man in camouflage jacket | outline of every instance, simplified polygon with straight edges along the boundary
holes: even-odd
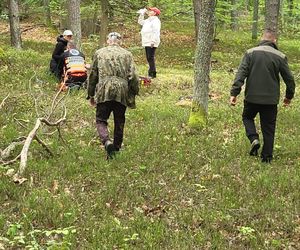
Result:
[[[138,93],[139,89],[139,84],[138,77],[136,73],[132,54],[128,51],[120,47],[121,37],[119,33],[113,32],[108,35],[108,46],[96,51],[93,60],[92,68],[88,80],[88,97],[92,106],[96,107],[96,124],[98,133],[101,141],[105,146],[108,158],[112,158],[115,152],[120,150],[123,140],[123,134],[125,122],[126,107],[135,108],[135,97]],[[113,142],[110,140],[107,125],[108,125],[107,121],[111,113],[113,111],[114,121],[114,138]]]

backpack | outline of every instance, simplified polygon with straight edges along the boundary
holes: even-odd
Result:
[[[79,51],[75,49],[71,49],[69,52],[69,56],[65,58],[65,60],[66,74],[69,76],[79,77],[86,76],[87,74],[87,70],[85,66],[85,61],[83,57],[81,56]]]

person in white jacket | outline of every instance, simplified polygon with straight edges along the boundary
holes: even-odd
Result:
[[[151,78],[156,78],[155,52],[160,43],[160,35],[161,23],[158,17],[159,16],[161,12],[158,8],[154,7],[151,8],[138,10],[138,12],[140,15],[138,19],[138,23],[143,26],[142,27],[141,31],[142,41],[142,46],[145,47],[146,55],[147,60],[149,65],[148,76]],[[144,20],[144,16],[146,12],[149,18],[145,19]]]

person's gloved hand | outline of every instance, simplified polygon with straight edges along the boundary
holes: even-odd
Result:
[[[143,9],[141,9],[136,12],[139,14],[144,15],[147,11],[147,9],[145,8]]]

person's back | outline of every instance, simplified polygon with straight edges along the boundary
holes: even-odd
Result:
[[[108,159],[113,157],[114,153],[120,150],[123,140],[123,134],[125,123],[125,114],[127,107],[135,108],[135,97],[138,93],[139,87],[138,77],[135,71],[135,67],[132,54],[128,51],[120,47],[121,41],[121,35],[116,32],[111,32],[108,36],[107,42],[109,46],[96,51],[93,59],[93,63],[90,75],[88,81],[88,98],[92,106],[96,108],[96,126],[101,141],[105,147]],[[114,136],[113,143],[109,136],[108,125],[108,120],[111,113],[113,113],[114,119]]]
[[[130,69],[131,61],[131,56],[132,56],[130,52],[117,45],[111,45],[104,48],[98,50],[96,53],[98,60],[98,64],[101,68],[99,69],[100,77],[106,77],[113,76],[121,78],[125,80],[128,80],[128,73]]]
[[[251,61],[251,65],[249,75],[246,82],[246,99],[250,100],[255,103],[266,104],[277,104],[279,100],[280,92],[280,80],[279,73],[282,72],[282,68],[285,60],[285,55],[277,49],[275,44],[269,41],[262,41],[259,46],[249,50],[247,53],[251,54],[250,57]]]
[[[66,73],[71,75],[74,76],[79,76],[86,75],[87,69],[86,71],[85,65],[85,61],[83,53],[82,53],[76,49],[71,49],[63,53],[63,55],[65,68],[66,69]]]
[[[256,129],[254,118],[259,113],[261,130],[263,135],[263,147],[261,153],[261,160],[265,163],[271,163],[273,156],[274,139],[277,115],[277,106],[280,96],[280,80],[279,73],[282,77],[286,86],[286,92],[283,102],[285,106],[289,105],[294,96],[295,88],[295,84],[293,76],[289,68],[286,56],[277,49],[276,42],[276,33],[271,30],[266,30],[263,35],[262,40],[259,46],[248,50],[244,56],[240,65],[230,92],[231,92],[230,103],[234,106],[237,102],[237,97],[240,93],[245,80],[246,79],[245,97],[242,118],[247,136],[251,144],[249,155],[253,156],[257,156],[260,147],[259,134]]]
[[[76,49],[75,44],[71,41],[69,41],[67,46],[67,50],[63,53],[61,63],[59,67],[60,72],[63,78],[65,78],[67,85],[71,84],[82,85],[82,84],[87,78],[87,70],[85,64],[85,57],[83,53]]]
[[[280,80],[279,73],[282,76],[284,81],[287,85],[287,97],[292,99],[294,80],[289,70],[286,56],[281,52],[278,49],[274,41],[270,41],[270,37],[265,37],[266,40],[263,39],[258,46],[247,50],[246,54],[240,67],[235,79],[232,91],[232,95],[237,95],[239,92],[245,78],[246,78],[245,96],[245,100],[252,103],[261,104],[278,104],[280,95]]]
[[[121,103],[127,106],[128,90],[128,82],[131,78],[137,76],[132,76],[130,72],[133,72],[132,66],[133,66],[132,54],[118,45],[110,45],[106,47],[101,49],[100,49],[94,54],[97,59],[98,69],[98,80],[100,85],[98,89],[99,94],[98,97],[98,101],[101,102],[109,101],[113,100]]]

